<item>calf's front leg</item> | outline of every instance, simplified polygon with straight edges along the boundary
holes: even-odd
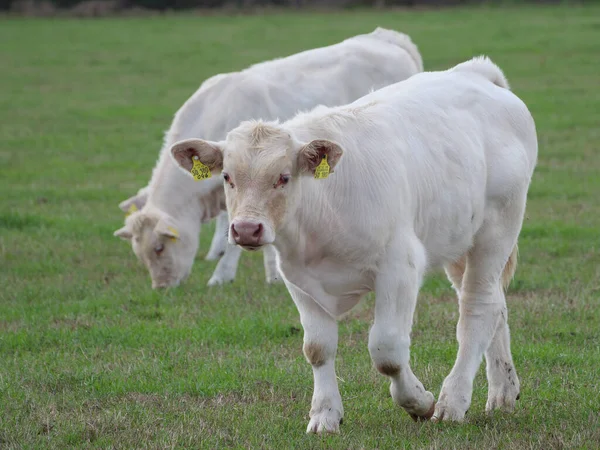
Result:
[[[314,381],[314,389],[307,433],[339,432],[339,426],[343,416],[343,408],[335,371],[335,360],[338,338],[338,328],[337,321],[328,314],[309,296],[290,284],[286,283],[289,291],[298,309],[304,332],[303,352],[308,362],[312,365]]]
[[[418,293],[425,267],[425,257],[421,245],[415,238],[412,242],[404,243],[391,250],[389,255],[381,263],[375,282],[376,292],[375,319],[369,337],[369,351],[373,362],[377,370],[391,379],[390,393],[395,402],[406,410],[414,420],[429,419],[434,413],[435,399],[432,393],[427,391],[413,373],[410,366],[410,335]]]

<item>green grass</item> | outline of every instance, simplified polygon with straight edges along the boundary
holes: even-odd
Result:
[[[600,444],[600,128],[600,7],[495,8],[381,13],[358,11],[330,14],[278,14],[259,17],[203,17],[191,15],[97,20],[0,20],[0,181],[0,448],[132,447],[375,448],[598,448]],[[371,31],[377,25],[408,31],[419,46],[428,69],[442,69],[484,52],[504,69],[515,92],[528,104],[537,122],[541,155],[530,191],[527,217],[520,240],[520,265],[508,297],[513,352],[523,391],[514,414],[485,415],[486,385],[483,367],[477,376],[472,406],[465,425],[416,424],[389,398],[387,382],[371,365],[366,345],[373,301],[371,296],[341,324],[338,372],[346,415],[340,436],[305,436],[312,387],[311,370],[301,354],[302,336],[298,315],[284,287],[266,287],[259,255],[243,255],[236,283],[218,289],[205,287],[215,265],[203,260],[213,228],[204,228],[200,253],[190,280],[181,288],[163,293],[152,292],[147,272],[136,261],[129,247],[111,235],[124,219],[116,205],[146,183],[173,113],[208,75],[242,68],[255,62],[338,41],[353,34]],[[412,360],[415,373],[436,395],[455,358],[456,301],[444,277],[429,278],[421,294],[413,336]]]

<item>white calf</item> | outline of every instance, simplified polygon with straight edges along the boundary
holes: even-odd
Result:
[[[316,109],[283,123],[245,122],[229,133],[223,143],[190,139],[172,146],[173,157],[188,171],[195,160],[223,173],[230,223],[229,240],[251,251],[269,244],[276,248],[285,282],[299,310],[304,332],[304,354],[313,367],[315,387],[308,432],[337,431],[343,412],[334,366],[337,343],[337,318],[354,307],[366,292],[376,291],[375,320],[369,336],[369,352],[376,368],[391,379],[391,396],[414,418],[461,421],[470,405],[473,379],[485,353],[489,386],[487,409],[512,408],[520,390],[512,359],[503,286],[512,278],[516,260],[516,245],[524,215],[527,191],[537,158],[537,142],[534,122],[525,104],[510,91],[501,70],[486,58],[476,58],[443,72],[425,73],[367,95],[348,106]],[[409,362],[410,335],[418,291],[427,270],[445,266],[459,297],[460,315],[457,331],[459,350],[454,367],[445,380],[437,403],[412,372]]]
[[[121,203],[121,209],[128,210],[133,203],[139,210],[127,218],[124,227],[116,231],[115,235],[132,241],[133,250],[149,269],[154,287],[176,286],[190,273],[197,249],[201,222],[212,218],[220,211],[219,194],[223,195],[221,180],[217,177],[196,183],[181,174],[171,160],[168,150],[178,140],[200,136],[209,139],[221,139],[243,120],[254,118],[272,119],[278,117],[286,119],[300,110],[311,108],[318,104],[331,105],[343,104],[354,100],[370,91],[404,79],[422,70],[422,60],[416,47],[405,34],[379,28],[369,34],[355,36],[337,44],[258,64],[240,72],[218,75],[205,81],[201,87],[179,110],[165,138],[164,146],[148,187],[139,191],[138,195]],[[227,245],[228,220],[224,211],[218,216],[215,234],[207,259],[215,259],[224,253],[208,285],[234,280],[241,248]],[[273,251],[265,251],[265,267],[267,271],[267,282],[275,281],[279,278]]]

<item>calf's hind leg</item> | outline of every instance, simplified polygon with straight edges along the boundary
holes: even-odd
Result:
[[[381,263],[375,283],[376,291],[376,299],[374,323],[369,336],[369,351],[373,362],[377,370],[391,379],[390,393],[395,402],[406,410],[413,419],[429,419],[434,412],[435,400],[433,395],[427,391],[413,373],[409,364],[410,346],[410,335],[418,293],[425,267],[425,253],[416,237],[407,243],[403,242],[396,246],[390,246],[390,251]],[[401,236],[406,234],[397,233]]]
[[[520,386],[519,380],[513,363],[510,346],[510,341],[509,328],[507,322],[507,309],[505,305],[501,312],[501,316],[491,344],[485,354],[486,360],[486,370],[488,382],[488,397],[486,405],[486,411],[490,412],[495,409],[503,409],[508,411],[512,411],[515,405],[515,401],[519,398]]]
[[[488,398],[485,410],[489,412],[494,409],[499,408],[510,410],[514,409],[514,402],[518,398],[520,386],[511,355],[509,330],[507,320],[507,310],[505,306],[501,311],[501,316],[489,347],[485,353],[488,385]],[[446,267],[446,273],[459,297],[462,289],[462,282],[466,264],[466,255]]]
[[[522,221],[524,202],[514,201],[512,211],[490,211],[489,219],[476,236],[474,245],[468,254],[466,266],[459,297],[459,306],[460,318],[457,326],[458,354],[454,367],[444,381],[433,419],[462,421],[471,401],[473,381],[483,355],[486,354],[488,369],[488,377],[491,377],[490,395],[497,397],[499,385],[502,391],[506,385],[507,376],[500,377],[495,365],[496,356],[502,355],[506,359],[510,354],[508,332],[506,321],[506,303],[501,280],[505,266],[515,246]],[[512,396],[503,403],[513,403],[519,389],[509,390],[506,395]],[[512,358],[506,360],[512,365]]]

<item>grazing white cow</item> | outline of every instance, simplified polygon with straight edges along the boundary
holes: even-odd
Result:
[[[337,431],[344,412],[333,366],[337,345],[337,318],[354,307],[366,292],[376,291],[374,323],[369,336],[369,352],[377,370],[391,378],[391,396],[414,418],[462,421],[471,401],[473,379],[485,353],[489,388],[486,409],[513,408],[520,386],[512,361],[504,290],[515,271],[518,236],[522,225],[527,193],[537,157],[537,142],[534,122],[525,104],[510,91],[501,70],[488,59],[481,56],[446,71],[424,73],[372,93],[346,106],[314,109],[284,123],[252,121],[243,123],[220,142],[191,139],[173,145],[173,158],[187,171],[198,161],[223,174],[230,221],[229,241],[251,251],[272,244],[277,251],[280,271],[300,314],[304,332],[304,354],[313,367],[315,385],[308,432]],[[426,271],[443,266],[459,296],[460,314],[457,330],[459,349],[455,365],[443,383],[438,404],[413,373],[409,364],[410,334],[418,292]]]
[[[356,36],[334,45],[307,51],[284,58],[257,64],[241,72],[217,75],[205,81],[201,87],[179,110],[165,139],[164,146],[148,187],[120,205],[122,209],[128,210],[132,204],[141,209],[128,217],[123,228],[116,231],[115,235],[132,241],[133,250],[149,269],[154,287],[177,286],[190,272],[198,246],[199,233],[202,220],[209,220],[218,214],[215,234],[207,259],[215,259],[224,254],[208,284],[215,285],[234,279],[241,249],[227,244],[228,222],[221,179],[215,177],[197,183],[182,174],[171,160],[169,149],[178,140],[194,137],[221,139],[243,120],[258,119],[290,118],[298,111],[309,109],[319,104],[332,106],[350,102],[375,89],[397,82],[423,70],[422,60],[417,48],[407,35],[378,27],[373,33]],[[269,283],[279,278],[273,250],[265,247],[265,266]]]

